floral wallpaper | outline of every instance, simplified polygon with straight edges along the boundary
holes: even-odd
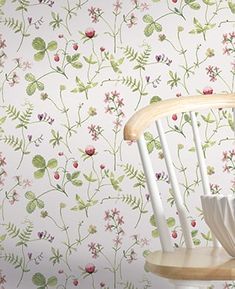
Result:
[[[166,98],[192,94],[205,94],[234,92],[235,74],[235,2],[222,0],[112,0],[108,1],[94,0],[0,0],[0,233],[0,289],[27,288],[47,289],[52,287],[60,289],[85,288],[119,288],[128,289],[171,288],[167,281],[151,274],[144,269],[144,258],[149,252],[160,248],[156,221],[153,217],[146,183],[135,143],[123,141],[123,127],[128,118],[138,109],[146,105]],[[203,220],[200,202],[201,182],[190,131],[190,116],[186,113],[170,115],[165,124],[166,134],[174,148],[174,163],[179,179],[195,246],[206,246],[211,244],[211,235]],[[231,110],[218,110],[197,114],[201,130],[204,154],[208,158],[207,167],[212,194],[217,194],[225,192],[235,193],[235,174],[234,123]],[[149,153],[155,160],[156,179],[167,206],[167,223],[176,247],[184,245],[167,173],[164,164],[164,157],[158,137],[150,129],[144,134]],[[208,288],[235,288],[235,282],[217,284],[208,284]],[[213,157],[216,150],[218,157]]]

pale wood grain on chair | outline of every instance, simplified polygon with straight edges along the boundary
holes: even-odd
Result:
[[[206,248],[196,248],[192,249],[180,248],[176,249],[174,253],[158,251],[151,253],[147,256],[145,265],[146,269],[153,273],[159,276],[166,278],[178,280],[235,280],[235,258],[231,258],[226,252],[223,248],[204,247]]]
[[[181,112],[196,111],[211,108],[230,108],[235,107],[235,93],[231,94],[219,94],[209,95],[187,96],[181,97],[173,99],[170,99],[151,104],[141,109],[132,116],[125,126],[124,131],[124,140],[138,140],[141,134],[153,121],[169,115]]]

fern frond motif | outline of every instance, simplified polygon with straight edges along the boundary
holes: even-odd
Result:
[[[138,289],[138,288],[134,286],[134,284],[130,282],[126,282],[123,288],[124,289]]]
[[[23,262],[24,264],[23,258],[18,256],[13,253],[5,253],[5,254],[0,256],[0,258],[2,258],[7,262],[14,266],[15,269],[20,268],[24,269],[22,268],[24,267]]]
[[[33,105],[29,103],[26,105],[28,105],[27,109],[23,112],[19,111],[14,105],[8,105],[6,108],[6,112],[9,118],[10,118],[13,120],[14,120],[18,119],[20,122],[20,124],[15,127],[18,128],[22,127],[27,128],[28,123],[29,124],[31,116],[32,116],[33,110]]]
[[[130,77],[132,76],[126,76],[128,77],[123,77],[122,79],[122,83],[128,87],[131,88],[132,92],[141,91],[141,84],[140,80],[138,80],[134,78]]]
[[[134,166],[130,164],[128,164],[128,163],[124,165],[123,168],[124,171],[127,177],[129,177],[131,179],[135,178],[137,176],[138,172],[138,170],[134,168]]]
[[[142,204],[141,199],[136,197],[137,196],[133,196],[130,194],[126,194],[128,195],[122,195],[122,202],[126,203],[128,205],[132,208],[132,210],[138,209],[138,207],[141,211],[141,206]]]
[[[146,179],[144,174],[142,171],[138,173],[137,177],[136,177],[138,182],[135,184],[134,183],[134,187],[141,187],[145,188]]]
[[[13,3],[18,2],[19,5],[16,9],[16,11],[18,11],[22,10],[26,12],[27,12],[27,9],[30,4],[30,1],[28,0],[12,0]]]
[[[22,112],[19,117],[20,122],[21,120],[21,124],[20,124],[16,127],[22,127],[27,128],[28,123],[29,124],[31,116],[32,116],[33,110],[33,105],[31,104],[29,104],[27,109],[25,110],[27,111]]]
[[[128,46],[127,47],[122,49],[124,49],[124,54],[129,61],[132,61],[136,60],[139,55],[138,56],[138,52],[135,51],[132,47]]]
[[[23,140],[18,138],[18,137],[13,136],[15,135],[10,135],[8,136],[4,136],[3,140],[4,142],[5,143],[9,145],[13,148],[14,148],[15,151],[20,150],[24,151],[23,150]]]
[[[30,239],[31,235],[33,231],[33,227],[32,223],[29,223],[26,227],[18,236],[20,240],[16,245],[17,246],[18,246],[22,245],[27,246],[27,243]]]
[[[11,238],[15,238],[20,234],[20,230],[19,227],[18,229],[16,225],[10,222],[7,224],[5,224],[6,230],[8,234]]]
[[[18,119],[20,115],[20,111],[18,110],[17,109],[14,105],[8,105],[6,109],[6,112],[8,116],[9,117],[13,120],[14,120]]]
[[[138,64],[138,65],[133,68],[135,69],[141,69],[145,70],[145,66],[147,65],[149,58],[151,54],[151,48],[148,44],[147,46],[144,51],[144,52],[141,53],[136,60],[137,60]]]
[[[135,187],[141,187],[145,188],[145,185],[146,181],[145,176],[143,172],[144,171],[140,171],[136,169],[135,169],[133,165],[126,163],[128,164],[126,164],[122,166],[126,176],[130,179],[135,179],[138,181],[132,186]]]
[[[18,246],[22,245],[27,246],[27,242],[29,242],[31,235],[33,231],[33,224],[30,222],[28,222],[27,227],[22,230],[19,228],[14,224],[10,222],[7,224],[5,224],[6,230],[8,234],[11,238],[18,238],[19,240],[16,245],[17,246]]]
[[[8,18],[3,18],[5,19],[0,22],[2,23],[6,26],[11,29],[16,33],[20,32],[23,33],[23,24],[24,26],[23,22],[22,22],[17,19],[12,18],[14,17],[10,17]]]

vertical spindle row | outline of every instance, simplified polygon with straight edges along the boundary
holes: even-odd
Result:
[[[157,185],[156,180],[156,178],[153,170],[152,165],[143,135],[137,141],[144,172],[145,174],[149,192],[150,194],[150,198],[154,213],[156,219],[160,237],[160,242],[162,247],[162,251],[169,252],[173,251],[173,247],[169,231],[167,224],[163,206],[162,202]]]
[[[198,160],[199,164],[200,173],[202,180],[203,191],[204,195],[208,195],[211,194],[210,189],[209,181],[207,173],[207,169],[206,165],[202,148],[202,145],[198,128],[197,120],[194,112],[190,112],[191,121],[192,125],[194,139],[196,150]],[[219,243],[213,235],[213,244],[215,247],[219,247],[220,245]]]
[[[186,247],[189,248],[193,248],[194,246],[191,235],[189,224],[187,217],[187,213],[179,187],[171,155],[167,141],[162,126],[160,119],[156,121],[156,125],[158,132],[166,164],[169,176],[170,181],[173,191],[174,198],[182,230],[183,235],[185,240]]]

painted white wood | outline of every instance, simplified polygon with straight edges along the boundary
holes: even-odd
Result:
[[[170,252],[174,251],[169,231],[166,221],[163,205],[161,199],[155,178],[155,175],[153,171],[151,160],[150,160],[144,137],[141,134],[141,136],[137,142],[142,163],[144,172],[145,174],[149,192],[150,194],[150,198],[154,213],[155,217],[157,220],[158,228],[160,235],[160,241],[162,248],[163,251]]]
[[[210,189],[209,182],[207,174],[207,170],[206,165],[204,158],[202,147],[202,145],[198,128],[197,121],[196,117],[194,112],[190,112],[190,115],[192,124],[194,139],[199,165],[202,181],[204,195],[209,195],[210,193]]]
[[[190,114],[192,126],[196,151],[199,164],[199,167],[202,180],[203,191],[204,195],[210,195],[211,193],[209,184],[209,180],[208,178],[206,165],[203,153],[201,140],[198,128],[197,121],[196,117],[194,112],[190,112]],[[213,236],[212,235],[213,243],[214,247],[220,247],[220,245],[217,239]]]
[[[173,164],[172,158],[162,125],[161,121],[159,119],[156,123],[157,128],[164,155],[164,157],[166,164],[170,180],[174,195],[174,197],[182,230],[185,241],[186,247],[189,248],[193,248],[194,246],[191,235],[189,224],[187,217],[187,212],[183,202],[183,199],[180,190],[175,171]]]

